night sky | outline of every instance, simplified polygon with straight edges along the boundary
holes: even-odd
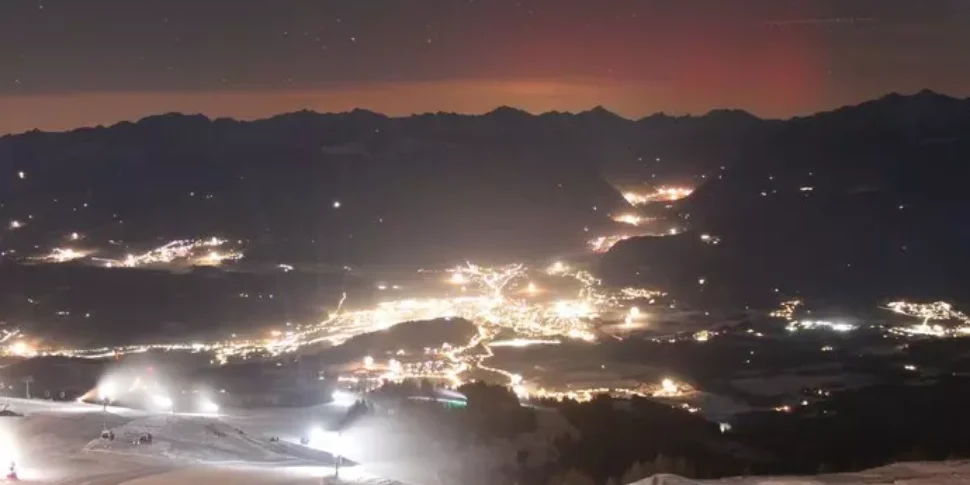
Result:
[[[339,0],[3,0],[0,4],[0,132],[71,128],[173,111],[251,118],[306,108],[321,111],[341,111],[361,107],[394,115],[433,111],[484,112],[503,104],[534,111],[587,109],[599,104],[630,118],[657,112],[702,113],[714,108],[739,107],[762,116],[787,117],[865,100],[893,91],[911,92],[926,88],[961,96],[970,95],[970,0]]]

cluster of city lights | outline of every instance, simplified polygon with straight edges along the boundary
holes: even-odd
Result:
[[[768,313],[770,317],[787,320],[786,330],[790,332],[796,332],[802,330],[828,330],[842,333],[851,331],[857,328],[855,325],[841,322],[834,322],[826,320],[796,319],[795,314],[803,302],[797,299],[780,302],[780,307]]]
[[[634,213],[625,213],[611,216],[611,219],[616,222],[630,225],[634,226],[638,226],[643,223],[650,222],[656,219],[644,217]]]
[[[704,233],[700,237],[701,241],[707,244],[712,245],[717,245],[721,242],[719,237]]]
[[[838,322],[833,322],[825,320],[799,320],[797,321],[791,321],[785,328],[790,332],[795,332],[801,330],[824,329],[839,332],[848,332],[856,329],[857,327],[850,324]]]
[[[690,397],[698,391],[686,383],[677,381],[671,378],[665,378],[657,383],[628,387],[598,387],[558,390],[548,390],[544,388],[539,388],[530,392],[528,397],[535,398],[561,400],[574,400],[580,402],[587,402],[600,395],[606,395],[623,398],[636,397],[648,397],[681,399]],[[691,412],[696,412],[700,409],[688,406],[684,408]]]
[[[395,381],[426,378],[442,380],[453,386],[461,385],[465,373],[476,369],[502,375],[519,396],[544,395],[519,375],[484,364],[493,354],[492,347],[526,347],[536,345],[557,345],[565,341],[592,342],[596,340],[594,323],[603,313],[632,312],[624,309],[625,302],[642,298],[655,298],[663,293],[643,289],[625,288],[615,292],[605,290],[600,281],[587,272],[574,270],[564,263],[556,262],[546,269],[545,273],[577,282],[579,289],[572,298],[536,298],[539,288],[531,281],[529,269],[520,264],[492,267],[468,264],[449,270],[443,279],[446,284],[458,287],[460,294],[449,298],[404,299],[381,302],[372,309],[345,311],[339,308],[329,319],[318,325],[300,327],[294,334],[293,346],[307,345],[323,341],[336,345],[356,335],[385,329],[404,321],[428,320],[444,318],[460,318],[476,324],[477,332],[466,344],[444,344],[439,348],[426,349],[421,356],[414,358],[400,352],[384,366],[377,366],[372,356],[365,360],[362,366],[375,371],[374,378]],[[517,338],[497,340],[499,334],[513,334]]]
[[[608,251],[616,244],[621,241],[628,239],[634,236],[622,234],[618,234],[614,235],[597,237],[587,242],[587,244],[590,250],[596,253],[604,253]]]
[[[781,302],[779,308],[774,310],[769,313],[770,317],[783,319],[790,322],[794,321],[794,316],[797,308],[803,304],[802,300],[794,299]]]
[[[896,313],[921,319],[921,323],[905,327],[896,327],[891,330],[895,333],[907,335],[920,336],[949,337],[970,335],[970,317],[960,311],[954,309],[951,304],[941,301],[929,303],[912,303],[904,301],[896,301],[888,303],[887,308]],[[954,325],[929,324],[930,321],[944,321],[959,322]]]
[[[88,256],[92,253],[91,251],[79,250],[68,248],[62,248],[58,247],[53,249],[50,253],[43,255],[31,258],[32,260],[44,263],[64,263],[84,258]]]
[[[148,266],[156,266],[182,263],[199,266],[218,266],[227,261],[234,261],[242,258],[244,254],[235,250],[222,250],[218,249],[228,242],[223,239],[212,237],[213,238],[191,240],[187,239],[172,241],[164,245],[141,254],[127,254],[123,260],[107,259],[98,259],[108,268],[132,268]]]
[[[155,351],[179,351],[210,354],[213,364],[276,356],[298,351],[315,344],[338,345],[355,336],[387,329],[402,322],[459,318],[472,322],[477,330],[467,343],[443,344],[437,348],[428,348],[417,356],[400,351],[382,365],[369,356],[362,364],[363,370],[372,371],[373,378],[397,381],[407,379],[436,379],[453,386],[461,385],[470,371],[483,371],[499,375],[521,396],[555,397],[557,391],[540,389],[517,374],[485,364],[494,355],[491,348],[519,348],[537,345],[559,345],[565,342],[591,343],[597,341],[596,326],[601,317],[624,318],[628,324],[642,318],[639,308],[629,304],[636,300],[650,300],[662,296],[662,292],[638,288],[608,289],[588,271],[574,269],[562,262],[557,262],[537,274],[520,264],[489,267],[467,264],[445,271],[440,281],[455,295],[433,298],[409,298],[384,301],[365,309],[345,309],[346,293],[328,319],[315,324],[288,325],[285,331],[273,330],[265,338],[245,337],[213,342],[142,345],[88,349],[29,349],[33,354],[66,356],[97,359]],[[191,253],[183,248],[213,247],[223,242],[210,239],[206,244],[166,245],[166,250],[156,252],[153,260],[188,258]],[[669,383],[636,390],[637,395],[677,395],[682,385],[671,387]],[[545,281],[562,280],[553,287],[540,289],[533,279],[541,276]],[[19,342],[15,347],[5,346],[9,354],[24,355],[26,350]],[[577,398],[600,391],[570,391],[566,397]]]
[[[0,332],[0,355],[28,358],[39,355],[37,351],[24,337],[18,329],[13,330],[3,329]]]

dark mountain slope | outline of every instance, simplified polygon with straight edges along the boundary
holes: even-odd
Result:
[[[688,170],[674,162],[682,151],[698,171],[717,164],[725,148],[711,142],[702,150],[683,142],[695,133],[721,132],[717,139],[738,143],[728,135],[740,131],[736,123],[724,124],[701,117],[629,121],[600,109],[578,114],[533,115],[504,107],[482,116],[439,114],[394,119],[362,110],[341,114],[293,113],[251,123],[173,114],[146,118],[138,122],[59,133],[33,132],[0,138],[0,218],[27,223],[22,229],[2,233],[2,248],[25,252],[54,245],[68,232],[79,231],[100,247],[110,240],[143,245],[162,240],[211,234],[246,240],[250,259],[305,260],[338,263],[426,262],[471,258],[505,260],[578,248],[598,229],[610,224],[603,214],[626,205],[612,184],[618,181],[650,181],[650,175],[686,175]],[[672,159],[659,166],[645,164],[657,152]],[[747,115],[743,132],[753,131],[761,122]]]
[[[910,96],[893,95],[861,105],[772,125],[759,139],[750,141],[738,160],[718,179],[709,181],[680,205],[679,210],[694,233],[682,237],[698,241],[688,243],[690,250],[669,248],[669,242],[652,239],[630,240],[616,246],[603,260],[605,272],[615,281],[660,280],[692,292],[698,291],[697,277],[705,276],[707,299],[719,293],[746,300],[772,295],[774,287],[786,292],[838,298],[909,296],[962,298],[970,284],[970,259],[964,245],[970,233],[970,193],[965,187],[970,177],[970,102],[926,92]],[[707,233],[721,237],[718,245],[701,244],[698,235]]]

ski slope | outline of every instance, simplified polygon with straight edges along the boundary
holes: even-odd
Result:
[[[313,450],[291,443],[270,441],[268,436],[280,436],[284,430],[303,422],[302,410],[263,411],[263,421],[255,421],[257,431],[251,431],[236,424],[249,422],[250,417],[243,414],[235,419],[227,415],[211,416],[148,412],[108,406],[106,412],[98,405],[19,399],[0,399],[0,403],[22,416],[0,417],[0,466],[6,467],[12,461],[16,462],[19,479],[28,483],[93,485],[189,483],[320,484],[322,478],[332,474],[333,456],[323,451]],[[390,484],[395,482],[378,478],[358,466],[344,464],[340,476],[349,483]],[[115,441],[100,439],[104,428],[115,432]],[[137,443],[143,433],[152,433],[152,444]],[[328,412],[336,415],[339,410],[313,410],[312,417]]]

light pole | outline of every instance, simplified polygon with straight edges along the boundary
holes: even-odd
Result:
[[[335,445],[336,451],[335,449],[336,455],[335,460],[334,477],[339,480],[339,475],[340,465],[342,460],[341,449],[341,431],[338,431]]]

